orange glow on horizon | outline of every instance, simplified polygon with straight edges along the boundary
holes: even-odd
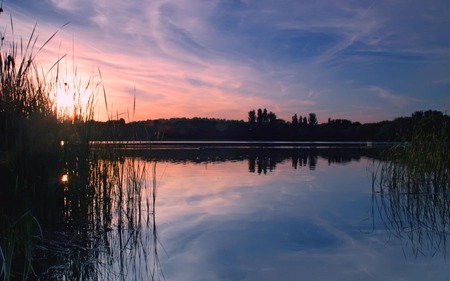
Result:
[[[0,17],[0,26],[5,27],[4,46],[15,41],[18,47],[20,40],[32,39],[37,69],[42,69],[45,77],[49,71],[76,77],[91,73],[101,77],[101,88],[91,108],[94,112],[90,117],[98,121],[123,118],[127,122],[161,119],[197,117],[247,121],[249,110],[266,109],[275,113],[279,119],[290,122],[294,114],[304,116],[315,113],[320,124],[327,123],[327,119],[347,119],[354,122],[373,123],[408,115],[417,110],[432,108],[445,112],[448,99],[442,87],[448,82],[442,67],[431,64],[429,70],[427,64],[436,60],[420,60],[429,71],[423,72],[424,78],[416,79],[421,72],[405,69],[416,64],[398,64],[394,67],[405,67],[404,75],[394,82],[390,79],[379,79],[379,75],[386,75],[369,65],[387,59],[385,63],[377,64],[381,69],[396,61],[387,55],[392,47],[392,54],[409,53],[402,36],[397,36],[398,44],[390,44],[385,40],[368,40],[379,36],[387,26],[374,7],[362,13],[355,6],[355,15],[364,14],[374,24],[364,25],[359,20],[348,22],[347,9],[335,11],[344,22],[325,19],[329,26],[320,18],[311,18],[311,25],[305,24],[305,38],[313,45],[322,46],[298,54],[282,49],[284,45],[292,47],[305,40],[275,28],[267,30],[268,35],[290,43],[282,45],[272,40],[262,40],[254,52],[250,52],[259,33],[251,32],[232,34],[242,29],[229,29],[210,21],[215,15],[215,3],[200,13],[190,1],[175,4],[180,13],[161,13],[162,2],[152,2],[136,11],[133,5],[110,5],[111,9],[99,9],[99,15],[85,18],[82,12],[82,5],[71,5],[72,1],[64,1],[44,6],[49,14],[41,14],[36,10],[21,7],[20,1],[12,1],[3,8],[12,15]],[[78,100],[72,97],[73,92],[56,91],[55,112],[67,120],[82,117]],[[439,47],[429,50],[427,43],[431,35],[425,33],[422,38],[408,23],[406,30],[398,29],[399,34],[409,31],[423,40],[424,56],[432,55],[446,61],[444,53],[448,42],[444,40]],[[249,28],[263,19],[283,25],[292,20],[293,26],[297,26],[298,17],[290,18],[278,8],[250,23]],[[315,36],[318,26],[322,27],[325,35],[337,40],[331,45]],[[360,42],[368,52],[362,52],[357,56],[345,50]],[[429,87],[433,96],[428,96],[418,91]],[[369,55],[381,49],[388,50],[379,56]],[[98,86],[97,76],[91,84],[94,88]],[[66,25],[66,17],[75,19]],[[404,20],[394,17],[393,21],[400,23]],[[77,90],[84,90],[84,85],[77,85]],[[14,32],[10,31],[14,15]],[[441,27],[434,35],[439,39]],[[423,86],[412,87],[411,81]],[[268,26],[262,20],[260,28]],[[340,36],[343,34],[357,34],[354,36]],[[411,58],[408,54],[401,59]],[[341,66],[345,71],[337,71]]]
[[[59,35],[63,40],[57,40],[49,43],[39,56],[39,63],[50,69],[56,58],[60,57],[64,50],[71,50],[61,62],[59,68],[60,81],[78,81],[82,73],[91,73],[90,77],[95,76],[91,84],[94,88],[99,82],[105,91],[106,103],[103,94],[103,89],[98,89],[94,111],[94,119],[100,121],[123,118],[126,122],[176,118],[214,118],[232,120],[247,120],[248,111],[259,108],[265,108],[277,114],[278,118],[290,121],[292,115],[301,111],[306,114],[315,111],[310,109],[312,102],[302,100],[286,102],[279,101],[275,104],[270,96],[258,96],[266,90],[261,80],[260,74],[245,66],[238,67],[222,61],[215,64],[199,64],[195,66],[180,64],[175,60],[165,60],[157,56],[135,57],[123,53],[109,52],[102,52],[88,44],[80,44],[82,39],[72,40],[63,30]],[[77,118],[78,111],[74,107],[79,107],[78,98],[73,96],[77,91],[73,90],[72,82],[67,85],[57,86],[55,101],[59,118],[72,120]],[[255,88],[245,87],[246,82],[251,83]],[[329,116],[318,115],[319,121],[322,117],[325,121]],[[78,90],[83,89],[84,85],[78,85]],[[87,98],[83,98],[83,107],[86,102]],[[84,54],[79,58],[77,54]],[[283,107],[285,112],[280,112]]]
[[[74,55],[69,52],[61,63],[59,75],[68,77],[60,77],[59,81],[78,81],[82,73],[92,73],[81,77],[88,81],[94,76],[91,86],[104,87],[106,99],[103,95],[103,89],[97,89],[93,118],[98,121],[123,118],[126,122],[176,118],[191,118],[196,117],[246,121],[250,110],[264,108],[275,113],[278,118],[290,122],[294,114],[305,116],[311,112],[316,113],[320,123],[326,123],[329,118],[335,119],[340,118],[367,123],[373,122],[375,118],[363,112],[358,116],[350,116],[346,113],[321,112],[314,108],[317,104],[316,100],[305,97],[293,101],[278,99],[274,101],[273,96],[261,94],[272,90],[265,87],[260,73],[244,66],[239,67],[223,62],[208,65],[200,64],[194,67],[181,64],[174,60],[165,60],[157,56],[137,57],[111,51],[103,53],[89,45],[79,43],[82,39],[73,40],[66,37],[64,41],[56,40],[52,42],[39,54],[39,62],[50,69],[56,58],[61,57],[62,49],[74,51]],[[85,84],[79,82],[75,91],[66,85],[60,86],[56,91],[55,104],[58,117],[67,120],[73,120],[78,118],[80,106],[78,97],[72,96],[80,90],[84,90]],[[81,105],[85,107],[88,97],[83,97]],[[76,70],[75,79],[69,74]],[[68,36],[63,31],[61,37]],[[77,54],[84,54],[79,58]]]

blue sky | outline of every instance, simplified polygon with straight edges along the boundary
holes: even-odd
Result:
[[[437,109],[444,112],[450,109],[450,1],[411,1],[397,0],[381,1],[227,0],[158,0],[150,1],[82,0],[6,1],[2,3],[4,12],[0,17],[0,30],[10,26],[9,14],[13,17],[15,37],[28,37],[35,23],[41,44],[54,32],[59,32],[39,58],[43,65],[51,65],[57,57],[66,54],[70,65],[73,58],[80,72],[92,73],[94,69],[100,69],[108,97],[109,113],[129,119],[149,119],[179,117],[209,117],[245,120],[250,109],[266,108],[289,122],[294,113],[305,115],[314,111],[322,123],[329,118],[342,118],[364,122],[380,121],[408,115],[417,110]],[[104,119],[106,115],[105,105],[99,99],[96,119]],[[137,106],[134,118],[127,114],[133,106],[133,96],[136,96]]]

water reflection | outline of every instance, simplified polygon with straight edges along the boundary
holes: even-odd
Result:
[[[286,158],[276,157],[269,160],[263,151],[252,160],[207,162],[210,164],[188,163],[167,164],[167,174],[172,175],[162,183],[162,192],[158,194],[160,231],[168,256],[162,260],[162,266],[169,280],[368,280],[421,280],[431,276],[435,278],[449,271],[443,260],[417,259],[414,264],[406,261],[402,249],[403,239],[391,239],[378,216],[374,220],[375,228],[366,219],[371,197],[370,167],[372,160],[363,156],[355,156],[356,161],[347,161],[347,157],[335,157],[337,154],[312,151],[311,156],[316,159],[314,171],[309,168],[309,157],[293,157],[306,164],[296,170],[292,166],[292,153]],[[261,175],[267,170],[265,176],[258,175],[258,159],[266,159],[260,162]],[[430,272],[426,267],[432,265],[436,271]],[[271,163],[278,163],[274,169]],[[365,230],[372,228],[370,234]]]
[[[359,147],[323,147],[303,148],[299,147],[293,148],[273,148],[267,147],[263,148],[207,147],[190,147],[189,149],[171,148],[161,148],[137,150],[124,150],[123,153],[135,153],[145,160],[155,160],[161,162],[184,163],[214,163],[232,161],[248,161],[248,171],[252,173],[265,174],[276,169],[277,165],[286,161],[290,160],[294,169],[307,167],[311,170],[315,170],[318,162],[318,158],[326,159],[329,165],[334,164],[343,164],[358,160],[364,157],[378,157],[380,150],[375,148]]]
[[[70,174],[70,182],[65,182],[63,222],[63,227],[49,243],[57,244],[56,249],[49,250],[48,255],[55,255],[58,260],[58,265],[49,267],[44,276],[53,279],[83,280],[92,278],[110,280],[154,280],[159,276],[156,223],[155,219],[156,187],[151,179],[156,171],[156,162],[148,163],[138,160],[134,157],[119,157],[115,155],[97,158],[100,155],[90,155],[86,160],[77,156],[74,160],[65,162],[65,168]]]
[[[385,184],[370,186],[370,164],[378,161],[378,150],[365,148],[226,148],[126,150],[74,150],[65,144],[59,166],[49,166],[36,158],[31,174],[20,172],[22,177],[32,178],[37,192],[23,191],[8,194],[1,190],[0,237],[0,262],[15,258],[10,267],[12,279],[20,277],[24,273],[33,278],[64,280],[233,280],[315,279],[342,280],[436,279],[448,270],[444,261],[420,258],[426,254],[446,253],[448,231],[449,197],[443,192],[413,193],[402,188],[390,189]],[[17,178],[5,169],[0,169],[5,182],[12,185]],[[15,248],[27,249],[15,253],[6,245],[18,236]],[[416,260],[415,265],[404,261],[410,248]],[[426,269],[427,264],[434,267],[433,273]],[[366,219],[372,205],[371,221]]]
[[[159,269],[156,222],[156,183],[152,179],[156,172],[156,162],[144,162],[135,157],[123,157],[113,151],[91,152],[83,148],[64,146],[59,162],[48,157],[38,157],[23,163],[12,163],[10,167],[0,167],[5,186],[17,184],[15,189],[1,189],[0,220],[0,275],[4,280],[35,278],[42,280],[158,280],[162,275]],[[60,162],[60,166],[56,167],[48,164]]]
[[[380,163],[373,177],[373,206],[384,223],[386,229],[393,236],[403,241],[405,250],[408,251],[407,255],[432,257],[439,256],[446,258],[448,250],[447,240],[450,234],[450,196],[448,192],[449,184],[448,168],[438,170],[433,168],[425,169],[400,164],[394,161],[388,161]]]

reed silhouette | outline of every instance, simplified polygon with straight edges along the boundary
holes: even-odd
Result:
[[[158,270],[159,262],[140,264],[143,270],[133,272],[138,262],[137,256],[157,259],[157,249],[148,249],[157,241],[155,217],[156,186],[150,189],[152,174],[147,172],[147,164],[132,156],[122,156],[115,150],[98,151],[90,148],[89,144],[95,101],[98,91],[103,90],[106,105],[106,94],[102,85],[100,71],[85,81],[79,80],[77,68],[64,66],[66,56],[58,57],[50,68],[45,70],[36,63],[36,57],[55,36],[56,32],[42,44],[38,43],[35,26],[27,40],[15,40],[12,18],[10,25],[11,33],[3,36],[0,48],[0,176],[2,183],[0,190],[0,279],[7,280],[47,279],[66,280],[113,279],[154,280],[162,276]],[[58,94],[72,101],[67,107],[60,107]],[[156,172],[156,163],[152,169]]]
[[[434,256],[440,253],[446,259],[448,249],[447,240],[450,235],[450,198],[449,194],[450,182],[450,157],[449,126],[445,119],[437,120],[440,116],[431,114],[427,117],[422,115],[417,121],[411,142],[398,144],[387,151],[384,161],[379,164],[373,175],[373,206],[378,212],[388,230],[395,236],[407,242],[414,255],[427,255]]]

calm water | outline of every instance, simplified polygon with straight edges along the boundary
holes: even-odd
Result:
[[[283,159],[270,171],[258,173],[258,169],[253,170],[253,160],[196,163],[188,162],[177,163],[169,162],[158,163],[159,180],[156,208],[156,220],[159,237],[161,269],[167,280],[448,280],[450,269],[439,249],[427,249],[430,237],[414,238],[412,233],[386,226],[390,212],[379,194],[373,198],[371,184],[373,160],[365,157],[333,161],[333,156],[326,153],[322,156],[310,150],[301,161],[301,167],[295,159]],[[426,244],[420,253],[416,252],[421,243]]]
[[[64,170],[67,175],[62,202],[63,225],[47,231],[43,224],[47,248],[56,253],[56,259],[43,263],[49,268],[44,275],[60,279],[143,280],[401,280],[449,280],[450,268],[446,259],[448,227],[436,214],[443,210],[437,209],[425,215],[410,206],[429,205],[424,197],[372,189],[372,174],[378,162],[376,150],[365,148],[306,148],[296,147],[274,148],[222,148],[213,147],[184,149],[166,147],[149,150],[130,150],[120,157],[91,159],[84,181],[79,163]]]

